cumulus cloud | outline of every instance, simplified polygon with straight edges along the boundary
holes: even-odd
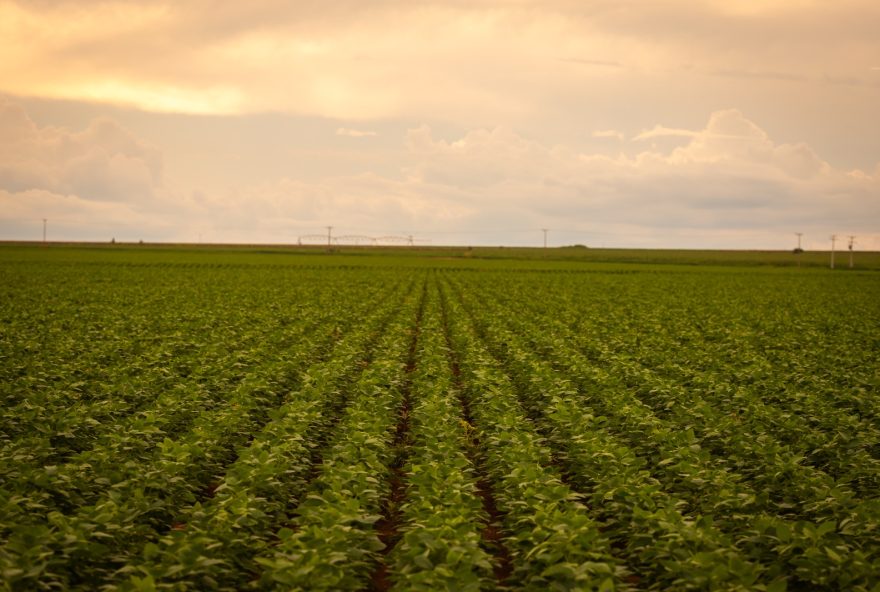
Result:
[[[363,130],[350,128],[340,127],[335,132],[337,136],[356,137],[354,138],[366,137],[370,137],[378,135],[377,132],[369,130]]]
[[[111,119],[96,119],[87,129],[77,132],[60,128],[38,127],[19,105],[0,98],[0,134],[3,138],[0,148],[0,188],[10,191],[43,190],[59,194],[74,194],[90,200],[109,201],[148,200],[161,185],[162,171],[161,153],[155,148],[136,138]]]
[[[637,141],[668,137],[678,137],[691,138],[698,134],[693,130],[666,127],[658,124],[649,130],[644,130],[638,134],[632,140]]]
[[[641,228],[641,234],[674,230],[672,245],[697,235],[701,244],[706,244],[705,230],[714,229],[737,233],[764,233],[765,246],[774,234],[787,236],[791,228],[810,229],[858,228],[860,232],[874,232],[867,220],[880,219],[880,177],[860,171],[856,173],[835,170],[804,144],[773,143],[764,130],[735,109],[714,112],[703,129],[675,131],[688,142],[665,153],[654,149],[627,156],[577,153],[562,147],[543,146],[504,128],[473,131],[454,141],[435,139],[427,126],[411,130],[407,141],[416,163],[410,168],[411,181],[421,183],[427,193],[435,187],[456,187],[478,211],[503,212],[507,222],[538,227],[547,224],[582,229],[585,236],[627,226]]]
[[[142,239],[171,240],[179,230],[176,220],[169,216],[169,211],[148,211],[131,203],[89,200],[72,194],[64,195],[41,189],[32,189],[13,192],[0,188],[0,235],[7,239],[36,240],[41,239],[42,219],[48,219],[48,240],[71,240],[102,241],[114,238],[131,241]]]
[[[866,249],[878,241],[872,223],[880,218],[880,163],[870,170],[839,170],[823,160],[805,143],[776,143],[764,129],[735,109],[715,111],[701,128],[677,130],[681,145],[608,155],[539,142],[504,126],[473,130],[447,137],[427,124],[409,129],[397,154],[399,173],[330,174],[310,180],[282,177],[212,192],[167,190],[162,175],[161,154],[111,121],[100,119],[81,131],[36,126],[19,107],[6,103],[0,113],[0,133],[11,140],[0,145],[0,233],[20,239],[10,228],[29,220],[29,236],[37,239],[39,218],[61,219],[73,238],[118,237],[175,240],[266,242],[295,242],[297,235],[319,233],[330,223],[338,234],[416,234],[442,244],[537,244],[540,227],[553,229],[552,240],[593,245],[660,247],[787,247],[793,230],[821,237],[833,232],[859,234]]]
[[[0,196],[0,208],[7,236],[16,236],[16,232],[9,232],[11,225],[33,222],[47,216],[53,218],[53,227],[64,226],[71,232],[87,234],[101,228],[129,228],[135,231],[138,225],[153,228],[169,226],[162,211],[164,198],[162,154],[158,149],[137,138],[111,119],[99,118],[80,131],[51,127],[41,127],[34,123],[22,107],[6,99],[0,98]]]
[[[830,170],[830,166],[816,155],[806,143],[788,144],[775,144],[768,136],[765,131],[746,118],[736,109],[713,112],[705,129],[694,133],[691,140],[686,146],[675,149],[670,157],[672,163],[691,162],[714,162],[723,161],[730,166],[761,168],[776,171],[791,178],[808,178]]]

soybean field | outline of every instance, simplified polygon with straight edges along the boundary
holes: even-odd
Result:
[[[366,255],[155,250],[1,247],[0,252],[0,577],[2,590],[597,590],[880,591],[880,272],[788,267],[660,264]]]

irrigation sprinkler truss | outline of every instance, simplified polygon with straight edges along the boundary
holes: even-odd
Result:
[[[333,240],[335,244],[344,245],[376,245],[376,239],[372,237],[361,235],[341,235],[343,236],[334,237]]]
[[[364,246],[392,246],[399,245],[414,246],[417,244],[429,244],[430,240],[413,237],[412,235],[403,236],[393,235],[374,237],[363,235],[349,235],[331,236],[328,234],[311,234],[298,236],[297,245],[326,245],[330,244],[337,245]]]

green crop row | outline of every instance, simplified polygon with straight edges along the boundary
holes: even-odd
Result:
[[[414,590],[431,591],[448,590],[475,591],[489,587],[492,575],[490,556],[482,547],[481,530],[487,520],[477,486],[477,477],[468,450],[468,433],[472,428],[465,420],[453,379],[445,344],[436,287],[433,287],[422,318],[412,378],[409,418],[409,438],[411,449],[405,468],[406,490],[401,509],[401,535],[388,556],[393,590]]]
[[[444,291],[443,299],[450,338],[456,360],[460,366],[476,429],[485,450],[486,466],[493,483],[496,502],[503,516],[501,526],[506,535],[504,542],[511,556],[511,579],[516,588],[562,590],[611,590],[628,588],[627,582],[633,576],[613,554],[608,539],[581,502],[581,496],[564,483],[549,450],[520,405],[510,381],[480,342],[469,323],[463,322],[465,315],[459,304]]]
[[[377,343],[377,356],[369,362],[353,390],[352,399],[335,432],[336,436],[323,456],[318,473],[296,510],[292,522],[277,532],[278,543],[264,551],[256,560],[263,568],[261,583],[264,587],[288,590],[353,590],[365,586],[384,546],[374,526],[381,518],[382,504],[389,494],[389,469],[394,456],[394,429],[403,405],[404,391],[407,387],[404,370],[418,320],[415,303],[411,300],[398,319]]]

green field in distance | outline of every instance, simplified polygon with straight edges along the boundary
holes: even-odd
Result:
[[[627,263],[702,266],[713,265],[754,267],[759,266],[815,268],[830,268],[831,255],[829,251],[806,251],[798,254],[791,251],[749,250],[600,249],[577,246],[549,248],[515,247],[416,247],[360,246],[237,245],[103,243],[54,243],[0,242],[0,257],[6,260],[72,259],[77,260],[144,262],[184,262],[217,261],[218,255],[230,263],[291,263],[312,261],[312,257],[334,257],[332,264],[397,265],[438,266],[449,260],[453,266],[479,266],[482,261],[492,261],[494,265],[506,264],[521,267],[531,262],[545,266],[602,263],[606,264]],[[852,270],[880,270],[880,252],[854,251]],[[846,250],[838,250],[835,255],[835,270],[849,269],[850,252]],[[47,249],[52,254],[34,248]]]

